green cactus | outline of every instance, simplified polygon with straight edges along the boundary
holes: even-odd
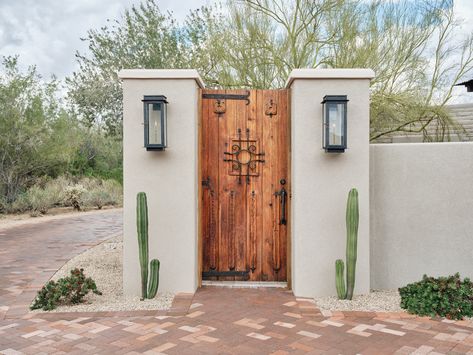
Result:
[[[153,259],[150,263],[150,276],[148,288],[148,298],[154,298],[157,292],[159,285],[159,275],[160,261],[157,259]]]
[[[357,252],[357,244],[359,219],[358,196],[358,191],[354,188],[352,188],[349,193],[347,201],[346,216],[347,239],[346,248],[346,292],[345,289],[345,285],[343,280],[344,264],[342,260],[338,259],[335,264],[336,268],[336,285],[338,298],[352,300],[355,283]]]
[[[149,258],[148,235],[148,217],[147,198],[145,192],[139,192],[137,195],[137,228],[139,252],[139,257],[141,272],[141,295],[142,299],[153,298],[156,294],[159,284],[159,269],[160,263],[158,259],[153,259],[150,264],[151,268],[150,283],[148,290],[148,275],[149,271],[148,264]]]
[[[346,219],[347,234],[346,257],[347,269],[346,273],[347,281],[347,290],[346,299],[352,300],[355,283],[355,279],[357,255],[357,247],[358,231],[359,219],[358,196],[358,190],[352,188],[349,193],[347,202]]]
[[[343,260],[339,259],[337,259],[335,264],[336,266],[336,284],[337,294],[339,299],[345,299],[346,295],[345,283],[344,276],[344,264]]]

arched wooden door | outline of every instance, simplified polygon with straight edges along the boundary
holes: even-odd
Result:
[[[210,280],[287,281],[287,266],[289,206],[290,190],[289,161],[290,134],[287,90],[202,90],[200,163],[202,180],[201,203],[202,279]]]

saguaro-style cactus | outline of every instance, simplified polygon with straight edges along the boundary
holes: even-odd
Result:
[[[335,264],[336,268],[336,284],[337,294],[339,299],[345,299],[346,295],[345,283],[344,276],[344,264],[343,260],[339,259],[337,259]]]
[[[355,276],[357,256],[357,246],[358,232],[359,218],[358,195],[358,190],[352,188],[349,193],[347,202],[346,219],[347,236],[346,255],[347,293],[345,299],[352,300],[355,283]]]
[[[159,269],[160,263],[158,259],[153,259],[150,264],[151,265],[150,286],[148,290],[148,265],[149,257],[148,234],[148,217],[147,198],[145,192],[139,192],[137,195],[137,229],[139,252],[139,257],[141,272],[141,289],[142,299],[153,298],[156,294],[159,284]]]
[[[347,203],[346,216],[347,239],[346,246],[346,291],[345,288],[345,284],[343,279],[344,269],[344,263],[341,259],[337,259],[335,264],[336,268],[336,285],[338,298],[352,300],[355,283],[356,264],[357,256],[357,243],[359,219],[358,196],[358,191],[354,188],[349,191]]]

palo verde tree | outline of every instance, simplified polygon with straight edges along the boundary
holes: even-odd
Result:
[[[377,141],[396,132],[423,132],[425,140],[441,141],[450,139],[451,134],[462,134],[462,128],[452,121],[444,106],[451,100],[453,85],[473,71],[473,39],[471,35],[462,37],[458,32],[459,22],[454,16],[452,0],[289,0],[229,0],[224,10],[221,6],[206,7],[190,12],[184,24],[178,24],[170,13],[162,14],[155,0],[147,0],[139,6],[126,11],[122,18],[99,30],[91,30],[88,34],[89,53],[77,56],[81,68],[69,80],[69,95],[80,116],[89,122],[104,122],[112,133],[121,131],[121,91],[116,72],[123,68],[197,68],[210,87],[227,88],[243,87],[264,88],[280,88],[293,68],[348,68],[367,67],[375,70],[376,78],[372,81],[371,126],[371,141]]]

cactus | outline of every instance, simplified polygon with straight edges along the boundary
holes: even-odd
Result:
[[[153,259],[150,263],[150,276],[148,290],[148,298],[154,298],[157,292],[159,285],[159,275],[160,261],[157,259]]]
[[[343,260],[339,259],[337,259],[335,264],[336,266],[336,284],[337,294],[339,299],[345,299],[346,295],[345,283],[344,276],[344,264]]]
[[[346,219],[347,236],[346,255],[346,268],[347,288],[346,299],[352,300],[355,283],[355,277],[357,254],[357,249],[358,229],[359,219],[358,196],[358,190],[352,188],[349,193],[347,202]]]
[[[139,257],[141,272],[141,299],[152,298],[156,295],[159,283],[159,268],[160,264],[158,259],[153,259],[150,264],[151,265],[150,286],[148,291],[148,275],[149,271],[148,266],[149,257],[148,236],[148,212],[146,195],[143,191],[137,194],[137,228],[139,252]]]
[[[352,188],[349,193],[347,201],[346,216],[347,239],[346,246],[346,291],[345,288],[345,284],[343,278],[344,268],[344,264],[342,260],[338,259],[335,264],[336,268],[336,285],[338,298],[352,300],[355,283],[356,264],[357,256],[357,244],[359,219],[358,196],[358,191],[354,188]]]

